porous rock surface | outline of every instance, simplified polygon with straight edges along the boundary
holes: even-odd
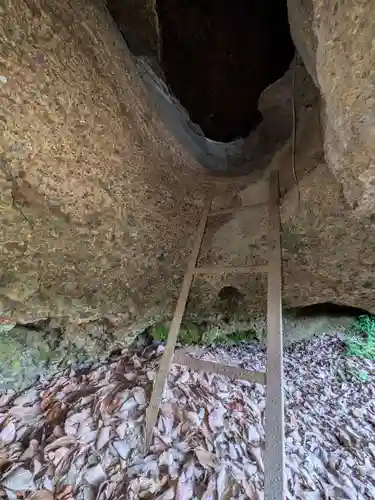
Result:
[[[115,326],[130,327],[171,312],[177,296],[203,205],[212,191],[216,208],[267,199],[267,175],[272,168],[281,169],[285,305],[296,306],[328,301],[360,307],[375,313],[375,300],[370,294],[375,282],[373,260],[375,241],[371,176],[374,147],[371,123],[371,99],[375,98],[370,75],[372,27],[368,1],[354,7],[354,1],[337,7],[314,0],[310,18],[304,19],[315,38],[314,59],[304,61],[308,70],[316,60],[316,79],[323,97],[298,115],[296,144],[286,143],[266,169],[232,180],[205,175],[166,129],[149,101],[122,37],[102,4],[79,0],[69,3],[38,0],[18,0],[8,3],[2,14],[0,73],[0,248],[0,312],[20,322],[52,317],[73,322],[91,321],[106,316]],[[266,261],[267,209],[214,219],[209,225],[200,262],[240,265]],[[237,286],[244,295],[244,308],[249,314],[265,309],[265,276],[230,275],[195,280],[189,310],[202,312],[212,304],[222,286]],[[294,28],[290,2],[292,34],[304,60],[303,37]],[[300,195],[299,202],[291,162],[294,150]]]
[[[306,66],[322,94],[324,106],[324,137],[325,155],[329,168],[343,188],[344,195],[351,207],[361,214],[373,215],[375,194],[375,115],[374,68],[375,46],[375,23],[373,17],[374,4],[371,0],[360,2],[350,1],[343,3],[336,0],[288,0],[292,36]]]
[[[179,280],[201,210],[206,188],[204,175],[194,170],[194,165],[168,134],[150,106],[122,38],[103,5],[82,0],[68,4],[56,1],[20,0],[9,4],[1,16],[1,54],[0,111],[1,253],[0,310],[22,320],[53,316],[94,317],[98,315],[124,313],[129,320],[157,306],[158,299],[173,294],[175,280]]]

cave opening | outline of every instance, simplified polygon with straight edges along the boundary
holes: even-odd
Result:
[[[322,302],[296,308],[289,308],[288,311],[292,314],[297,317],[308,317],[331,316],[348,316],[357,317],[363,315],[367,315],[370,313],[368,311],[356,307],[328,302]]]
[[[157,0],[157,8],[161,39],[160,61],[167,82],[171,90],[188,112],[192,121],[200,126],[207,138],[222,142],[228,142],[248,135],[263,119],[258,107],[258,99],[263,90],[282,76],[288,68],[294,55],[294,46],[291,38],[288,20],[286,0],[234,0],[230,2],[219,0],[213,4],[210,0]]]

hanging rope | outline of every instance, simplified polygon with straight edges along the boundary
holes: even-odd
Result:
[[[297,212],[300,204],[300,190],[298,180],[296,173],[296,160],[295,162],[296,156],[296,116],[295,93],[296,71],[297,59],[298,55],[296,54],[293,61],[293,66],[292,89],[292,118],[293,122],[292,129],[292,167],[295,184],[296,184],[298,200],[297,205]]]

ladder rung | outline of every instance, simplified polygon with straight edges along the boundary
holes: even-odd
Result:
[[[221,209],[214,211],[210,212],[207,217],[211,217],[221,215],[236,213],[237,212],[251,209],[255,209],[260,207],[267,206],[269,202],[268,201],[264,201],[248,205],[244,205],[230,208]]]
[[[215,265],[211,266],[196,267],[193,274],[213,274],[234,273],[267,273],[268,269],[268,265],[256,266],[216,266]]]
[[[230,378],[246,380],[252,382],[256,382],[265,385],[266,381],[266,375],[264,372],[252,371],[233,366],[192,357],[177,351],[174,356],[173,363],[183,365],[195,370],[209,372],[230,377]]]

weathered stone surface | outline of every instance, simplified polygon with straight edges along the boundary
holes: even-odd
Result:
[[[316,71],[316,47],[317,43],[312,21],[313,17],[313,5],[312,0],[288,0],[288,15],[292,37],[297,48],[304,62],[306,68],[313,79],[314,83],[318,86],[318,83]]]
[[[156,9],[156,0],[129,0],[125,1],[119,0],[107,0],[106,3],[111,14],[124,37],[132,53],[138,55],[146,56],[158,60],[160,56],[160,38],[159,21]]]
[[[215,191],[214,207],[234,206],[267,198],[267,179],[270,169],[281,168],[283,205],[284,305],[296,306],[329,301],[351,305],[375,312],[375,302],[371,292],[375,282],[373,256],[375,251],[374,220],[368,212],[370,197],[359,197],[356,212],[347,201],[371,171],[369,142],[363,143],[362,157],[357,145],[347,134],[363,99],[359,96],[350,108],[344,94],[350,87],[338,87],[344,113],[342,144],[348,139],[348,148],[339,152],[342,164],[332,164],[329,133],[340,106],[328,81],[319,72],[323,49],[318,54],[318,75],[327,113],[325,138],[328,167],[325,163],[321,133],[319,101],[298,114],[295,159],[301,197],[299,203],[291,166],[292,148],[290,142],[278,153],[269,166],[246,177],[231,179],[215,178],[204,174],[163,125],[149,101],[121,36],[104,8],[88,0],[67,3],[50,0],[16,0],[8,3],[2,13],[0,73],[0,247],[0,312],[20,321],[32,321],[53,316],[69,322],[68,332],[106,316],[115,338],[122,339],[130,326],[139,328],[152,319],[171,312],[177,296],[204,201],[209,192]],[[240,265],[266,262],[267,211],[260,209],[256,212],[244,212],[210,221],[200,262]],[[224,285],[236,287],[243,296],[243,309],[249,314],[265,310],[265,276],[229,275],[195,280],[189,311],[207,313]],[[361,140],[370,138],[371,126],[361,128]],[[349,194],[347,179],[353,175],[353,190]],[[361,90],[359,80],[351,82],[357,93]],[[372,187],[366,180],[364,188],[369,196]],[[356,163],[347,160],[356,152]]]
[[[69,3],[57,1],[18,0],[7,2],[2,13],[0,75],[0,112],[1,254],[0,311],[23,321],[51,316],[96,318],[105,314],[114,316],[123,314],[128,323],[158,312],[174,297],[200,214],[207,184],[204,175],[194,171],[195,166],[168,134],[148,102],[121,35],[103,6],[85,0]]]
[[[128,346],[133,339],[128,335],[116,339],[112,333],[114,329],[105,322],[99,322],[77,326],[68,330],[62,330],[53,323],[57,323],[53,321],[44,321],[29,328],[19,325],[7,331],[0,329],[0,395],[4,389],[11,389],[15,390],[30,386],[38,377],[51,375],[58,370],[72,366],[82,369],[99,360],[108,359],[110,355],[120,348]]]
[[[108,361],[114,355],[131,344],[131,348],[149,346],[152,341],[165,341],[168,331],[169,321],[159,323],[148,329],[135,339],[127,334],[121,338],[114,337],[112,328],[104,322],[90,323],[73,328],[68,332],[55,327],[56,322],[52,320],[27,328],[17,325],[9,331],[0,329],[0,395],[7,390],[18,390],[28,387],[41,377],[48,377],[65,368],[85,373],[88,368],[97,362]],[[182,326],[179,339],[182,345],[238,344],[240,341],[265,343],[266,337],[266,318],[262,315],[253,315],[247,318],[236,315],[232,308],[230,317],[217,314],[213,314],[203,322],[185,322]],[[344,333],[355,323],[354,316],[343,313],[314,315],[307,313],[303,314],[299,311],[285,310],[283,316],[284,345],[312,338],[315,335]],[[241,304],[236,303],[236,308]]]
[[[375,286],[375,268],[373,264],[375,252],[374,221],[369,217],[358,217],[346,201],[340,184],[325,164],[319,122],[319,107],[308,111],[298,126],[298,139],[296,145],[296,174],[299,181],[300,200],[292,169],[291,144],[287,144],[263,173],[263,177],[237,194],[244,204],[249,204],[258,194],[258,200],[267,199],[267,177],[270,170],[276,168],[281,170],[281,189],[284,194],[281,207],[284,287],[283,293],[285,307],[303,306],[315,303],[331,302],[361,308],[375,313],[375,302],[371,291]],[[242,211],[230,216],[222,216],[221,222],[213,221],[203,245],[205,263],[225,265],[264,265],[267,261],[266,249],[268,220],[267,209],[262,207],[255,210]],[[242,311],[266,311],[266,275],[233,275],[200,277],[193,286],[194,300],[191,304],[191,310],[197,308],[206,311],[211,309],[216,300],[217,290],[229,286],[235,287],[243,296]]]
[[[283,205],[283,233],[285,296],[287,304],[296,304],[319,302],[331,302],[353,306],[375,312],[375,305],[371,291],[375,284],[375,270],[373,264],[375,252],[374,223],[367,217],[357,218],[346,202],[342,192],[342,188],[325,164],[321,164],[305,177],[301,182],[301,200],[298,210],[296,210],[292,192],[288,194]]]
[[[324,103],[325,153],[329,168],[342,185],[345,198],[356,211],[369,215],[374,214],[375,202],[375,47],[374,41],[375,37],[374,4],[372,0],[339,2],[338,0],[297,0],[288,0],[292,35],[307,68],[320,88]]]
[[[293,125],[293,115],[292,111],[293,101],[298,117],[303,116],[306,109],[311,108],[316,102],[319,97],[319,91],[313,81],[302,62],[298,59],[296,63],[292,62],[290,67],[280,79],[263,91],[260,97],[258,105],[264,119],[254,132],[244,139],[243,151],[244,161],[239,167],[243,173],[266,168],[278,151],[292,135]],[[294,93],[293,90],[293,79],[294,81]]]

